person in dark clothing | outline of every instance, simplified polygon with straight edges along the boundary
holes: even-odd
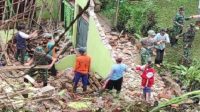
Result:
[[[24,65],[32,65],[30,64],[34,63],[34,65],[49,65],[49,66],[48,69],[42,69],[37,69],[38,73],[41,75],[43,82],[43,86],[47,86],[48,70],[49,69],[52,68],[52,67],[56,61],[56,58],[53,57],[49,55],[46,55],[45,51],[44,50],[41,46],[37,46],[39,47],[35,47],[37,48],[35,49],[33,58],[27,63]],[[30,76],[34,76],[34,72],[37,70],[34,69],[29,71]],[[51,59],[51,63],[49,64],[49,62]]]
[[[191,23],[188,29],[187,30],[187,31],[176,37],[178,40],[178,37],[183,37],[183,60],[182,64],[186,66],[188,66],[191,62],[191,52],[192,44],[194,40],[196,32],[195,34],[195,25]]]
[[[15,58],[18,62],[19,54],[21,59],[20,61],[23,66],[24,62],[24,58],[26,50],[26,39],[31,38],[37,36],[37,31],[35,31],[29,35],[23,32],[25,28],[25,25],[23,24],[19,24],[21,25],[17,25],[17,29],[18,31],[15,39],[16,41],[17,52],[16,53]]]

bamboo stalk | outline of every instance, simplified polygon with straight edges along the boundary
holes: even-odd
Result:
[[[23,0],[19,0],[19,1],[12,4],[13,5],[23,2]],[[0,8],[1,9],[8,7],[10,5],[6,5],[1,7]],[[5,2],[6,2],[6,1],[5,0]],[[0,1],[0,3],[1,3],[1,2]]]
[[[6,5],[6,0],[4,4],[5,4],[5,7],[3,7],[4,11],[3,12],[3,16],[2,14],[3,18],[2,16],[2,21],[4,21],[5,17]]]
[[[30,23],[29,27],[33,26],[32,25],[33,18],[36,10],[36,6],[34,4],[33,9],[32,15],[29,25]],[[34,0],[33,0],[33,4],[34,2]],[[30,13],[31,13],[31,12],[30,11]]]
[[[31,14],[30,16],[31,12],[29,12],[28,19],[28,23],[30,26],[30,18]],[[30,5],[31,3],[31,7],[32,9],[33,1],[33,0],[31,0]]]
[[[27,3],[27,0],[25,0],[24,10],[23,13],[24,13],[27,6],[26,7]],[[23,20],[24,18],[24,17],[26,13],[24,14],[23,15]]]
[[[41,16],[43,12],[44,6],[43,4],[40,11],[40,12],[38,16],[37,22],[40,26],[41,20]]]
[[[12,70],[25,69],[29,69],[33,66],[3,66],[2,68],[1,66],[0,72],[2,72],[3,70],[3,72]],[[34,68],[36,69],[48,69],[48,65],[39,65]]]

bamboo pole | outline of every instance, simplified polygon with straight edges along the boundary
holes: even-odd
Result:
[[[40,26],[41,20],[41,16],[43,12],[44,6],[43,4],[40,11],[40,12],[38,16],[37,22]]]
[[[2,68],[1,66],[0,72],[11,71],[12,70],[25,69],[29,69],[33,66],[3,66]],[[34,68],[36,69],[48,69],[48,65],[39,65]]]
[[[30,20],[31,12],[29,12],[28,19],[28,23],[30,27]],[[33,1],[33,0],[31,0],[31,2],[30,3],[32,9]]]
[[[19,1],[12,4],[13,5],[23,2],[23,0],[19,0]],[[0,8],[1,9],[2,9],[10,5],[6,5],[1,7]],[[5,2],[6,2],[6,1],[5,0]]]
[[[24,10],[23,13],[24,13],[26,8],[27,8],[27,0],[25,0]],[[23,15],[23,20],[25,17],[26,13],[24,14]]]
[[[5,6],[4,8],[3,6],[4,9],[2,17],[3,15],[2,20],[3,22],[5,18],[6,5],[6,0],[4,4]]]
[[[30,24],[29,28],[30,27],[32,26],[32,22],[35,14],[36,8],[35,4],[34,4],[34,0],[33,0],[33,4],[35,5],[31,5],[33,6],[33,12],[29,12],[33,14],[32,15],[29,25]]]

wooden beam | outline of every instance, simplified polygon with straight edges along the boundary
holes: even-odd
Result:
[[[0,67],[0,72],[10,71],[14,70],[23,69],[29,69],[33,67],[31,66],[2,66],[4,67]],[[48,65],[40,65],[35,67],[33,68],[35,69],[48,69]]]

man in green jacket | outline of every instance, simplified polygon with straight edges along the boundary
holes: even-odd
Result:
[[[175,38],[176,36],[182,33],[184,25],[185,17],[184,11],[184,7],[181,6],[179,9],[179,10],[176,15],[174,19],[173,32],[173,36],[171,38],[171,46],[173,46],[177,45],[178,41],[179,40]]]

